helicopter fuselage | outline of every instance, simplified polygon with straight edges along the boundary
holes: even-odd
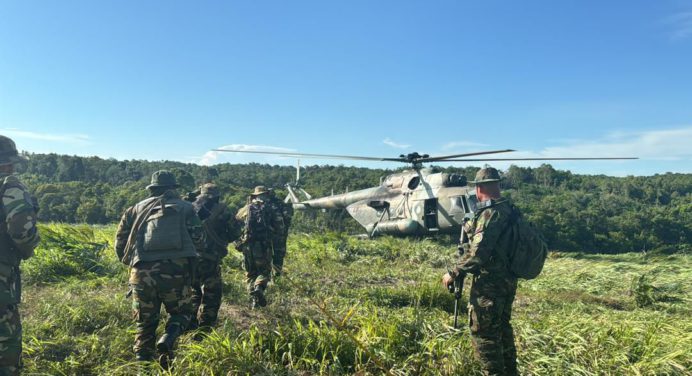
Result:
[[[294,208],[299,209],[315,208],[324,209],[345,209],[367,232],[370,237],[385,234],[402,236],[411,235],[425,235],[441,233],[458,233],[465,217],[471,216],[475,204],[475,191],[467,186],[465,176],[452,173],[435,172],[430,169],[415,169],[387,176],[382,182],[380,186],[351,192],[307,200],[294,204]]]

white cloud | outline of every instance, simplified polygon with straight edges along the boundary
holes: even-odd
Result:
[[[671,39],[676,40],[680,40],[685,39],[692,36],[692,11],[683,11],[685,12],[680,12],[666,19],[665,23],[672,27],[671,35]]]
[[[486,147],[489,145],[487,144],[469,141],[453,141],[447,143],[442,146],[442,150],[446,150],[445,151],[453,149],[462,148],[467,148]]]
[[[286,148],[262,145],[232,144],[219,147],[216,149],[220,149],[232,151],[250,151],[273,152],[277,153],[288,152],[295,152],[295,150]],[[202,165],[210,165],[220,163],[220,157],[223,156],[229,157],[233,155],[239,155],[243,153],[239,153],[225,152],[213,150],[207,152],[200,158],[196,162]]]
[[[504,170],[513,164],[525,167],[536,167],[542,164],[550,164],[559,169],[566,169],[579,173],[603,173],[621,176],[660,173],[667,171],[685,172],[689,173],[692,161],[692,126],[682,126],[684,127],[636,132],[612,132],[596,139],[564,140],[560,144],[546,147],[540,150],[532,151],[521,150],[516,152],[498,155],[479,156],[478,158],[523,158],[616,157],[638,157],[640,160],[604,161],[488,161],[493,166]],[[481,165],[485,162],[468,162],[468,165]]]
[[[404,149],[408,148],[412,145],[398,143],[394,141],[389,138],[385,138],[383,141],[383,143],[387,145],[395,148]]]
[[[569,145],[548,147],[537,153],[543,157],[620,157],[635,156],[643,159],[658,160],[679,160],[692,158],[692,125],[687,127],[639,132],[617,132],[611,133],[598,140],[572,140]]]
[[[30,131],[26,131],[14,128],[0,128],[0,133],[11,138],[29,139],[54,142],[77,144],[85,145],[90,143],[90,137],[85,134],[58,134],[42,133]]]

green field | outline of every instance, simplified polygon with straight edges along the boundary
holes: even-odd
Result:
[[[453,296],[441,288],[439,279],[453,259],[455,248],[432,241],[387,238],[362,240],[338,234],[292,235],[289,239],[286,276],[270,285],[268,308],[251,312],[244,288],[240,254],[233,251],[224,261],[225,292],[218,330],[198,343],[188,334],[182,337],[171,374],[178,375],[353,375],[467,375],[478,374],[466,328],[452,329]],[[659,255],[644,254],[596,255],[553,253],[539,279],[520,282],[513,321],[517,338],[520,370],[525,374],[552,375],[687,375],[692,374],[692,271],[689,254]],[[133,375],[137,369],[131,348],[134,331],[130,302],[125,298],[127,269],[116,260],[112,249],[113,227],[41,225],[43,241],[34,258],[23,263],[24,374],[77,375]]]

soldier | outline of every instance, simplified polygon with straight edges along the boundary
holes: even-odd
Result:
[[[267,198],[268,190],[263,186],[256,186],[246,205],[238,211],[236,218],[243,223],[242,234],[236,248],[244,253],[244,265],[248,290],[252,300],[252,308],[264,307],[267,303],[264,293],[271,278],[272,270],[272,238],[280,224],[280,216],[272,210],[271,206],[267,204]]]
[[[0,135],[0,192],[2,199],[0,203],[0,218],[2,222],[0,229],[0,375],[19,375],[22,346],[22,329],[18,307],[20,300],[21,285],[19,265],[21,261],[31,257],[35,248],[40,241],[36,225],[36,215],[38,210],[35,199],[30,195],[26,187],[13,175],[15,164],[25,162],[25,158],[19,156],[15,144],[11,139]]]
[[[215,184],[207,183],[200,188],[200,192],[193,204],[195,211],[202,222],[206,239],[205,246],[198,250],[198,262],[192,296],[194,312],[189,328],[190,330],[200,327],[207,330],[215,325],[221,302],[223,284],[221,274],[220,262],[228,253],[227,247],[229,242],[236,240],[239,236],[240,226],[238,222],[227,207],[220,200],[220,193],[218,188]]]
[[[475,181],[478,204],[473,219],[465,223],[462,229],[462,243],[460,248],[463,252],[460,261],[452,272],[444,275],[443,283],[446,288],[453,283],[454,278],[458,276],[463,278],[467,272],[473,275],[469,305],[469,322],[472,342],[485,375],[517,375],[516,351],[511,323],[511,310],[517,287],[517,279],[509,272],[509,256],[517,241],[513,231],[509,231],[512,207],[507,199],[501,198],[499,185],[500,177],[496,169],[487,166],[477,173]]]
[[[269,189],[268,200],[274,212],[279,214],[281,219],[279,227],[276,229],[275,236],[272,237],[273,253],[273,273],[278,277],[282,273],[285,255],[286,255],[288,233],[292,219],[293,211],[292,203],[287,204],[278,199],[273,189]]]
[[[191,286],[197,253],[196,247],[203,247],[204,237],[201,222],[195,213],[192,204],[180,199],[176,191],[178,185],[173,174],[168,171],[163,170],[152,173],[151,184],[147,187],[151,196],[128,209],[123,215],[116,234],[115,250],[121,261],[131,267],[129,283],[133,299],[133,307],[136,320],[136,331],[134,349],[137,361],[146,361],[153,360],[155,346],[161,365],[167,367],[173,355],[173,347],[177,338],[187,326],[193,313],[191,297]],[[156,330],[159,321],[160,309],[162,303],[170,316],[167,323],[164,335],[156,342]]]

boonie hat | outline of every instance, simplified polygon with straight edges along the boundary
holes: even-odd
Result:
[[[27,158],[19,155],[16,146],[15,142],[11,139],[5,136],[0,135],[0,164],[9,164],[22,163],[27,161]]]
[[[159,187],[179,187],[179,184],[177,184],[175,177],[170,171],[164,170],[160,170],[153,173],[151,179],[151,184],[146,187],[147,189]]]
[[[262,185],[255,187],[253,193],[250,195],[255,196],[257,196],[266,193],[268,193],[268,191],[266,187]]]
[[[497,182],[501,180],[501,178],[497,169],[490,167],[486,167],[479,170],[476,175],[475,180],[468,182],[474,184],[479,184],[486,183]]]
[[[217,185],[213,183],[206,183],[200,187],[200,194],[212,197],[216,197],[220,195],[220,193],[219,189]]]

